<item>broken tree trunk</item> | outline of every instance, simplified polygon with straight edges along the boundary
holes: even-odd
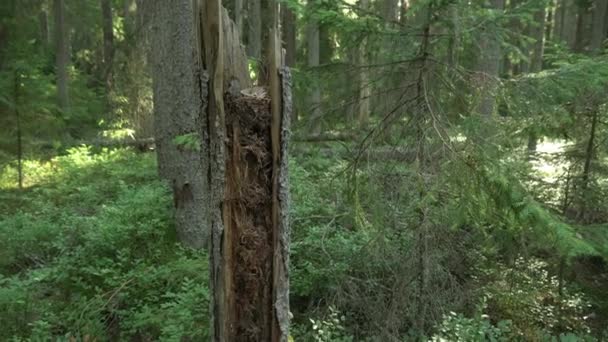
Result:
[[[208,169],[213,161],[215,144],[208,137],[209,123],[209,112],[217,108],[208,100],[210,70],[204,70],[201,58],[200,17],[193,9],[193,3],[189,0],[172,0],[167,2],[163,1],[151,1],[143,3],[151,19],[150,35],[153,49],[151,56],[154,85],[155,137],[152,141],[156,146],[160,176],[171,185],[174,197],[175,224],[178,238],[184,245],[195,248],[203,248],[208,246],[211,230],[211,213],[216,209],[209,205],[209,186]],[[221,9],[222,19],[222,34],[227,37],[230,43],[224,45],[222,55],[226,59],[221,61],[224,66],[222,82],[233,83],[238,87],[249,87],[251,83],[248,76],[246,56],[238,38],[238,32],[233,22],[229,20],[226,9]],[[186,135],[198,138],[200,147],[195,148],[180,146],[175,143],[175,138]]]
[[[232,39],[238,39],[238,35],[227,35],[225,30],[220,30],[226,17],[219,15],[222,10],[219,0],[199,1],[201,12],[202,63],[209,77],[206,133],[202,134],[209,139],[208,191],[211,215],[210,279],[212,293],[213,341],[287,341],[289,316],[288,299],[288,254],[289,248],[287,154],[288,130],[292,107],[289,70],[280,68],[280,55],[277,24],[272,25],[270,45],[274,57],[269,60],[270,85],[267,92],[236,91],[239,85],[248,83],[249,79],[239,79],[238,72],[231,70],[232,64],[226,64],[232,57],[226,56],[231,50],[223,47],[235,45]]]
[[[157,0],[144,3],[152,13],[152,50],[156,134],[155,139],[161,176],[174,185],[176,228],[181,241],[192,247],[202,247],[209,241],[212,327],[211,341],[287,341],[289,316],[288,301],[288,273],[289,229],[288,222],[287,145],[292,105],[289,70],[281,68],[278,32],[278,24],[274,22],[269,36],[274,57],[269,60],[270,84],[267,91],[244,90],[252,83],[246,70],[247,60],[235,26],[229,19],[219,0]],[[186,148],[175,144],[175,138],[185,135],[198,137],[197,148]]]

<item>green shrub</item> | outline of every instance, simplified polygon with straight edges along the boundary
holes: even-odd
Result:
[[[7,202],[0,208],[5,213],[0,220],[0,327],[0,340],[21,339],[43,340],[96,338],[102,340],[126,340],[133,339],[178,341],[182,339],[203,340],[208,338],[208,258],[206,253],[183,249],[177,244],[171,224],[170,195],[164,185],[157,180],[153,158],[125,150],[103,151],[94,155],[89,147],[72,149],[69,154],[38,165],[41,177],[29,183],[30,188],[19,194],[19,207]]]

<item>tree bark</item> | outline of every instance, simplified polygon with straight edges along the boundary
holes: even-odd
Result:
[[[17,142],[17,149],[18,171],[18,188],[23,190],[23,154],[22,135],[21,118],[19,110],[19,95],[20,79],[20,75],[16,69],[14,72],[14,100],[13,98],[14,113],[16,120]]]
[[[597,53],[601,52],[602,44],[606,36],[606,24],[607,20],[606,17],[608,14],[608,0],[595,0],[593,7],[592,14],[592,31],[590,45],[591,50],[593,53]]]
[[[592,115],[589,136],[586,147],[584,164],[582,174],[582,180],[580,196],[581,196],[581,206],[580,211],[577,216],[578,220],[585,220],[587,213],[587,205],[588,199],[583,197],[586,195],[590,180],[591,176],[592,162],[594,158],[595,150],[595,139],[597,126],[598,116],[598,112],[599,111],[595,110]]]
[[[243,28],[243,0],[234,0],[234,22],[236,26],[239,33],[239,37],[241,37]]]
[[[282,39],[284,43],[285,53],[285,65],[291,68],[295,67],[296,63],[296,17],[294,12],[287,6],[283,5],[281,8],[281,14],[282,18],[281,21],[282,35]]]
[[[261,0],[248,0],[249,11],[248,22],[247,49],[248,56],[259,60],[261,59],[262,49],[262,11]]]
[[[531,37],[535,40],[530,58],[530,72],[535,73],[542,71],[543,65],[544,46],[545,24],[546,11],[544,7],[535,13],[534,18],[535,24],[538,25],[531,28]],[[537,133],[531,132],[528,137],[527,152],[531,155],[536,152],[538,140]]]
[[[103,79],[107,90],[110,90],[112,82],[112,67],[114,51],[113,19],[111,0],[101,0],[102,23],[103,39]]]
[[[206,171],[210,162],[207,154],[209,147],[204,132],[208,125],[206,116],[208,75],[202,68],[197,51],[196,20],[190,0],[160,1],[145,2],[150,11],[151,30],[150,34],[152,50],[150,56],[152,67],[154,98],[154,118],[156,149],[160,176],[167,181],[173,188],[176,231],[179,239],[184,245],[195,248],[204,248],[209,241],[211,208],[208,202],[208,194],[209,182]],[[175,138],[187,134],[191,134],[200,138],[200,151],[180,147],[173,142]]]
[[[47,49],[51,44],[52,39],[51,39],[50,35],[47,10],[44,8],[42,9],[41,9],[38,16],[39,20],[40,34],[40,42],[44,49]]]
[[[567,46],[573,49],[575,48],[576,40],[577,13],[578,9],[574,1],[572,0],[561,0],[561,6],[563,7],[563,11],[561,13],[561,23],[559,36],[561,40],[565,42]]]
[[[315,18],[311,18],[306,27],[307,53],[307,62],[308,66],[311,70],[319,66],[320,56],[319,26]],[[322,114],[321,109],[321,92],[317,79],[312,84],[312,88],[310,94],[308,109],[310,115],[309,120],[312,133],[316,134],[320,133],[321,127],[321,118]],[[312,2],[309,0],[308,4],[312,7]]]
[[[213,324],[213,341],[287,341],[289,317],[288,296],[288,233],[287,138],[291,106],[291,97],[288,71],[284,71],[279,80],[279,67],[281,59],[277,3],[271,3],[269,39],[266,59],[269,77],[269,92],[260,96],[248,96],[234,91],[224,92],[226,70],[223,65],[226,49],[222,46],[234,44],[219,28],[227,17],[219,15],[219,0],[207,0],[202,6],[202,35],[205,68],[211,76],[209,82],[208,131],[211,160],[209,172],[212,211],[211,218],[211,277]]]
[[[480,99],[477,105],[477,112],[486,118],[491,117],[495,110],[495,92],[498,86],[498,79],[500,67],[501,55],[500,43],[497,41],[493,25],[489,25],[480,38],[480,54],[477,67],[478,84],[480,95]],[[504,0],[491,0],[491,6],[495,11],[502,12],[504,8]]]
[[[65,10],[65,5],[64,0],[54,0],[55,33],[56,61],[56,79],[58,103],[60,110],[67,111],[69,106],[69,102],[68,83],[69,79],[68,74],[69,55],[68,46],[68,34]]]
[[[289,248],[287,162],[288,129],[291,107],[290,77],[287,69],[279,72],[280,54],[277,24],[273,24],[269,42],[274,54],[269,60],[270,85],[267,93],[239,91],[238,86],[251,83],[248,79],[240,79],[242,67],[247,61],[234,26],[218,0],[198,0],[193,3],[189,0],[170,0],[171,4],[158,0],[153,2],[153,57],[155,106],[157,130],[156,139],[161,174],[174,185],[174,195],[180,238],[188,245],[199,248],[209,239],[212,341],[287,341],[289,317],[288,294],[288,254]],[[174,136],[194,133],[200,140],[197,149],[185,149],[173,144]]]
[[[584,52],[589,42],[591,34],[589,25],[590,17],[589,11],[588,4],[584,3],[579,3],[577,7],[577,13],[576,30],[574,47],[575,51],[580,52]]]

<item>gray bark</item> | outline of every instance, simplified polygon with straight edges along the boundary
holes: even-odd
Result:
[[[590,46],[592,52],[597,53],[601,51],[603,41],[606,37],[606,27],[608,11],[608,0],[595,0],[593,7],[592,14],[592,30]]]
[[[362,67],[359,73],[359,83],[358,106],[358,114],[357,112],[358,123],[360,127],[366,126],[369,120],[371,108],[371,90],[369,70],[366,66],[370,64],[370,58],[367,43],[367,38],[364,37],[357,52],[357,64]],[[369,0],[360,0],[359,5],[362,9],[367,10],[369,9]]]
[[[272,101],[265,95],[258,97],[255,92],[238,91],[239,86],[251,82],[247,79],[240,79],[242,65],[246,65],[246,57],[238,41],[238,34],[218,0],[198,0],[193,3],[189,0],[152,1],[152,53],[156,123],[156,143],[161,176],[173,184],[176,209],[176,223],[180,239],[189,246],[200,247],[210,240],[210,273],[212,341],[287,341],[289,317],[288,296],[288,254],[289,248],[287,162],[287,144],[291,111],[291,97],[288,71],[282,71],[282,90],[274,91],[278,76],[276,60],[269,64],[271,79],[269,91]],[[175,136],[192,133],[200,137],[200,150],[183,149],[172,143]],[[250,266],[258,272],[251,275]],[[278,46],[276,37],[272,46]]]
[[[295,67],[296,61],[296,20],[295,13],[289,8],[285,4],[281,8],[281,17],[282,39],[284,43],[285,53],[285,62],[286,66],[291,67]]]
[[[173,188],[175,212],[175,222],[178,238],[184,245],[196,248],[204,248],[209,240],[211,210],[207,196],[209,184],[206,171],[209,166],[209,148],[208,137],[204,134],[207,127],[206,109],[207,105],[207,73],[202,69],[197,50],[198,43],[195,28],[196,20],[190,0],[173,0],[169,1],[153,1],[149,3],[151,30],[150,34],[152,51],[150,55],[153,75],[156,150],[160,176],[167,181]],[[200,138],[200,151],[179,147],[172,141],[179,135],[192,134]]]
[[[574,46],[575,51],[579,52],[583,52],[588,46],[591,35],[591,29],[590,25],[591,21],[591,15],[589,12],[588,4],[584,3],[579,3],[578,6],[577,11],[576,30]]]
[[[112,67],[114,51],[113,21],[113,16],[112,11],[111,0],[101,0],[102,23],[103,39],[103,76],[105,85],[108,90],[110,89],[112,81]]]
[[[234,22],[239,33],[239,38],[241,34],[242,36],[243,22],[243,0],[234,0]]]
[[[56,79],[58,103],[59,108],[63,111],[67,111],[69,106],[68,79],[68,74],[67,70],[69,62],[68,39],[68,34],[64,0],[54,0],[55,33],[56,63]]]
[[[546,12],[544,6],[542,9],[535,13],[534,17],[536,26],[532,27],[531,34],[535,41],[532,49],[532,53],[530,59],[530,72],[534,73],[541,72],[543,65],[544,45],[545,23]],[[536,152],[537,147],[538,137],[535,133],[529,133],[527,148],[529,154]]]
[[[498,86],[498,80],[501,57],[501,51],[500,44],[495,34],[495,28],[492,23],[487,25],[486,32],[482,33],[479,44],[480,52],[477,68],[478,87],[480,92],[480,99],[477,105],[477,112],[486,118],[492,116],[495,110],[495,92]],[[491,5],[494,10],[502,12],[504,8],[504,0],[492,0]]]
[[[42,9],[39,13],[38,17],[39,19],[40,33],[40,38],[42,46],[46,49],[51,43],[52,39],[51,40],[50,34],[48,18],[48,14],[46,9]]]
[[[561,36],[562,40],[566,42],[568,46],[572,49],[574,49],[576,42],[576,34],[577,12],[578,10],[574,0],[563,0],[564,7]]]
[[[262,23],[261,0],[248,0],[249,11],[248,16],[248,23],[247,48],[247,52],[248,56],[260,60],[262,51]]]
[[[319,66],[320,56],[319,26],[317,21],[312,17],[306,27],[307,55],[307,66],[312,69]],[[319,133],[321,128],[321,122],[320,122],[322,114],[321,109],[321,91],[318,82],[313,82],[309,100],[309,113],[310,115],[309,120],[311,129],[314,134]],[[309,1],[309,5],[313,3]]]
[[[384,0],[382,3],[382,15],[383,19],[389,23],[393,23],[397,21],[399,13],[399,0]]]

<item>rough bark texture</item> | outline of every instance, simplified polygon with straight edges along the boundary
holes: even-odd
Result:
[[[58,103],[60,109],[66,111],[69,105],[68,82],[68,76],[67,69],[69,61],[68,40],[68,34],[65,11],[65,5],[64,0],[54,0],[55,33],[56,61],[56,76]]]
[[[574,48],[575,51],[579,52],[583,52],[588,45],[589,41],[591,37],[591,30],[590,23],[592,19],[589,10],[589,4],[585,3],[578,3],[577,11],[576,30]]]
[[[294,12],[290,8],[285,5],[281,6],[281,14],[282,18],[281,22],[282,34],[282,39],[284,43],[285,55],[285,62],[286,66],[291,67],[295,67],[296,61],[296,25],[295,27],[296,18]]]
[[[307,64],[310,69],[319,66],[320,56],[319,25],[313,17],[306,27],[307,57]],[[315,81],[312,85],[309,101],[309,120],[312,133],[317,134],[320,132],[321,127],[320,122],[322,113],[320,105],[321,99],[321,92],[318,84]],[[313,3],[309,0],[309,6]]]
[[[112,81],[112,67],[114,51],[113,21],[112,9],[111,4],[111,0],[101,0],[102,21],[103,41],[103,75],[106,88],[110,89]]]
[[[234,0],[234,22],[239,33],[239,38],[242,33],[243,25],[243,0]]]
[[[603,41],[606,37],[606,22],[608,21],[606,17],[608,13],[608,0],[595,0],[593,7],[592,14],[593,18],[591,39],[590,45],[591,51],[596,52],[601,51]]]
[[[152,50],[151,59],[154,83],[155,139],[160,175],[173,187],[175,210],[175,223],[178,236],[181,242],[189,247],[202,248],[206,246],[209,236],[209,224],[210,209],[208,201],[208,182],[206,170],[209,164],[209,157],[204,153],[210,149],[207,137],[202,133],[206,131],[207,84],[208,74],[203,70],[197,55],[194,12],[190,0],[171,0],[169,1],[153,1],[145,5],[150,7],[151,19],[151,30],[150,34]],[[200,151],[179,147],[173,141],[177,136],[192,134],[202,137]]]
[[[532,53],[530,57],[530,72],[535,73],[540,72],[543,67],[544,43],[546,11],[544,7],[536,12],[534,16],[536,26],[531,28],[531,35],[535,42],[532,49]],[[533,131],[528,137],[527,149],[530,154],[536,152],[537,147],[538,137]]]
[[[154,24],[152,35],[155,103],[157,132],[156,141],[161,175],[174,185],[178,231],[182,240],[188,245],[200,247],[210,239],[210,276],[212,324],[212,341],[286,341],[288,336],[288,228],[287,140],[291,101],[288,70],[282,72],[282,87],[278,82],[277,59],[270,67],[277,76],[267,92],[240,91],[239,87],[250,83],[247,74],[242,75],[242,65],[246,65],[246,58],[238,39],[238,33],[218,0],[172,0],[169,5],[159,0],[153,2]],[[173,144],[174,136],[193,133],[200,137],[200,150],[187,150]],[[278,47],[278,38],[273,46]]]
[[[501,49],[492,25],[488,25],[480,40],[480,54],[477,67],[477,83],[480,90],[480,99],[477,106],[477,112],[485,117],[489,117],[494,113],[495,107],[495,91],[497,87],[501,56]],[[492,0],[491,5],[494,10],[502,12],[504,5],[504,0]]]
[[[288,293],[287,264],[288,241],[286,180],[287,174],[287,129],[280,125],[288,125],[290,112],[291,102],[289,87],[282,87],[278,80],[278,65],[280,58],[278,27],[275,22],[270,32],[268,64],[270,83],[268,91],[257,92],[244,90],[239,92],[229,87],[225,93],[226,75],[233,72],[225,63],[229,49],[222,48],[233,43],[223,30],[218,30],[227,16],[219,16],[219,0],[205,1],[201,24],[205,67],[211,76],[209,83],[208,135],[210,144],[209,155],[211,162],[209,169],[212,237],[211,242],[211,280],[214,341],[286,341],[288,336]],[[289,95],[281,97],[281,89]],[[288,104],[281,107],[280,99]]]
[[[50,45],[51,41],[48,19],[48,14],[46,10],[42,9],[39,13],[38,17],[40,30],[40,41],[43,47],[46,48]]]
[[[262,21],[261,0],[248,0],[249,9],[248,22],[247,48],[247,52],[248,56],[253,58],[260,59],[262,51]]]
[[[577,20],[576,18],[578,10],[574,0],[563,0],[562,5],[563,3],[564,8],[561,35],[561,39],[566,42],[569,47],[573,49],[575,47],[576,39],[576,26]]]

